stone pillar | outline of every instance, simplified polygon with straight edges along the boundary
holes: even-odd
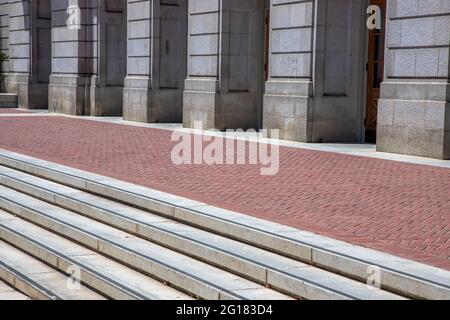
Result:
[[[8,75],[8,91],[18,94],[19,107],[32,109],[41,108],[47,108],[48,102],[48,85],[50,72],[51,42],[51,4],[50,0],[28,1],[23,1],[9,0],[9,10],[10,16],[9,20],[10,72]]]
[[[8,0],[0,0],[0,52],[9,57],[9,9]],[[5,61],[2,66],[0,66],[1,74],[6,75],[9,71],[9,61]],[[6,92],[6,78],[3,82],[4,87],[0,88],[0,92]]]
[[[193,127],[195,121],[202,121],[204,128],[214,128],[218,129],[237,128],[259,128],[258,117],[262,108],[262,95],[264,71],[264,17],[265,1],[259,0],[230,0],[226,1],[212,0],[208,1],[200,0],[190,0],[189,5],[189,38],[188,75],[185,85],[183,109],[184,126]]]
[[[449,82],[450,10],[450,2],[437,0],[424,1],[407,1],[393,0],[388,2],[388,17],[385,74],[385,79],[381,89],[381,99],[379,103],[377,149],[380,151],[416,155],[444,159],[450,159],[450,86]]]
[[[93,60],[90,96],[90,110],[87,112],[92,116],[121,116],[122,112],[124,79],[126,74],[126,56],[127,52],[126,29],[126,14],[127,0],[106,0],[104,1],[91,1],[91,7],[93,18],[92,34]]]
[[[279,129],[281,139],[308,142],[352,142],[361,140],[363,118],[365,53],[365,11],[367,7],[365,1],[332,0],[322,1],[307,1],[295,2],[288,0],[271,0],[269,73],[264,100],[264,127],[268,129]]]
[[[91,76],[93,72],[93,37],[96,27],[92,22],[93,12],[91,6],[94,1],[80,0],[60,1],[62,0],[52,0],[52,73],[50,77],[49,94],[49,110],[53,112],[75,115],[84,115],[89,113],[90,105],[90,88]]]
[[[182,122],[183,89],[186,76],[187,50],[187,0],[173,0],[169,2],[160,0],[134,1],[128,0],[128,63],[124,94],[124,118],[127,120],[143,122]]]

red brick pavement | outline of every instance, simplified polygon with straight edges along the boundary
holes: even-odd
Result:
[[[283,147],[280,150],[281,167],[278,175],[269,177],[260,176],[260,167],[248,165],[219,165],[213,166],[199,165],[177,166],[172,164],[170,156],[173,145],[169,131],[103,123],[63,117],[45,117],[0,117],[0,148],[55,162],[149,187],[284,224],[423,262],[450,270],[450,170],[442,168],[409,164],[392,161]]]
[[[28,113],[32,113],[26,110],[20,109],[4,108],[0,108],[0,114],[13,114]]]

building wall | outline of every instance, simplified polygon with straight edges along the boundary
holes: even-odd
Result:
[[[310,142],[361,142],[364,138],[364,130],[367,45],[366,10],[369,0],[146,0],[0,0],[1,51],[9,52],[8,75],[8,91],[18,93],[20,106],[24,108],[40,108],[48,106],[51,111],[75,115],[123,115],[126,120],[148,122],[182,122],[187,127],[193,127],[196,121],[201,121],[205,129],[258,128],[279,129],[282,139]],[[450,158],[449,62],[450,4],[447,0],[412,1],[408,0],[388,0],[388,16],[384,81],[382,85],[378,119],[378,150],[443,158]],[[268,54],[268,80],[264,82],[265,12],[270,7]],[[67,23],[73,4],[80,9],[80,28],[68,28]]]
[[[46,108],[48,103],[48,78],[50,70],[50,60],[51,56],[50,49],[50,25],[51,21],[50,14],[50,0],[28,1],[17,1],[9,0],[8,5],[9,17],[8,21],[9,25],[9,71],[7,83],[7,91],[18,94],[18,102],[20,107],[32,109],[41,108]]]
[[[128,1],[128,68],[125,82],[124,103],[124,118],[127,120],[145,122],[181,122],[182,120],[184,82],[187,70],[187,0],[173,0],[169,1],[155,0],[149,1]]]
[[[217,0],[189,0],[189,32],[188,75],[185,86],[183,108],[183,122],[186,127],[193,127],[196,121],[201,121],[204,128],[226,129],[247,128],[258,128],[258,116],[262,107],[264,23],[265,1],[257,0],[230,0],[221,2]]]
[[[385,80],[382,87],[379,109],[378,146],[379,151],[402,153],[446,159],[450,159],[450,87],[449,83],[450,9],[450,1],[433,0],[429,1],[419,1],[393,0],[388,2],[388,19],[386,61]]]
[[[264,128],[279,128],[281,137],[285,139],[307,142],[355,142],[361,140],[364,98],[365,54],[367,44],[365,38],[365,19],[366,1],[331,0],[327,1],[305,1],[273,0],[271,4],[271,25],[270,72],[264,99]]]
[[[0,51],[8,56],[9,56],[9,19],[8,0],[0,0]],[[9,69],[9,61],[5,61],[1,67],[2,73],[8,73]],[[7,88],[2,88],[5,89]]]

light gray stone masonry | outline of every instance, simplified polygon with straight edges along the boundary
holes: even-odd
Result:
[[[75,115],[112,116],[122,115],[123,82],[125,77],[126,59],[126,0],[109,0],[105,1],[91,0],[75,0],[67,1],[53,0],[52,6],[53,30],[53,52],[49,107],[51,111]],[[69,18],[68,6],[79,5],[81,12],[81,24],[80,29],[71,29],[66,26]]]
[[[361,140],[362,107],[364,100],[365,31],[365,19],[366,1],[344,1],[340,0],[318,1],[311,0],[307,1],[271,0],[269,79],[266,84],[264,99],[264,129],[280,129],[280,135],[282,139],[306,142],[354,142]]]
[[[124,118],[127,120],[143,122],[182,122],[182,117],[184,80],[186,79],[187,61],[187,0],[173,0],[169,1],[151,0],[138,1],[128,0],[128,61],[123,103],[124,107]]]
[[[260,127],[258,119],[261,114],[263,82],[264,15],[265,1],[257,0],[231,0],[227,1],[209,0],[190,0],[189,5],[189,32],[188,75],[185,85],[183,109],[183,122],[185,127],[193,127],[195,121],[202,121],[205,128],[225,129],[240,128],[244,129]]]
[[[379,105],[377,149],[380,151],[416,155],[444,159],[450,159],[450,115],[449,54],[450,40],[449,36],[450,24],[450,2],[438,0],[422,1],[393,0],[388,2],[388,17],[385,79],[381,91],[381,98]]]
[[[93,49],[93,36],[96,26],[92,23],[93,11],[96,10],[96,1],[78,0],[65,1],[57,0],[52,0],[52,73],[50,78],[49,99],[49,111],[74,115],[84,115],[89,113],[90,107],[90,89],[91,79],[93,72],[93,58],[94,54]],[[80,29],[68,28],[67,23],[69,16],[67,10],[69,5],[80,6]]]
[[[50,72],[51,50],[51,38],[50,33],[51,19],[50,0],[26,1],[9,0],[8,4],[9,16],[9,57],[8,92],[16,93],[18,97],[19,108],[38,109],[47,108],[48,94],[48,85]]]
[[[0,52],[1,52],[9,56],[9,11],[8,0],[0,0]],[[9,61],[5,61],[1,67],[2,73],[7,73],[9,70]]]

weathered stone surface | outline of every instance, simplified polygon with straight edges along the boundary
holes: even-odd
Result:
[[[377,144],[377,149],[380,151],[409,154],[442,159],[450,159],[450,143],[448,136],[450,125],[448,121],[450,110],[449,97],[450,87],[448,83],[449,75],[449,47],[450,7],[440,0],[430,0],[425,6],[423,2],[405,1],[395,1],[389,2],[388,28],[387,29],[388,41],[385,78],[381,90],[382,99],[379,105],[379,126]]]

